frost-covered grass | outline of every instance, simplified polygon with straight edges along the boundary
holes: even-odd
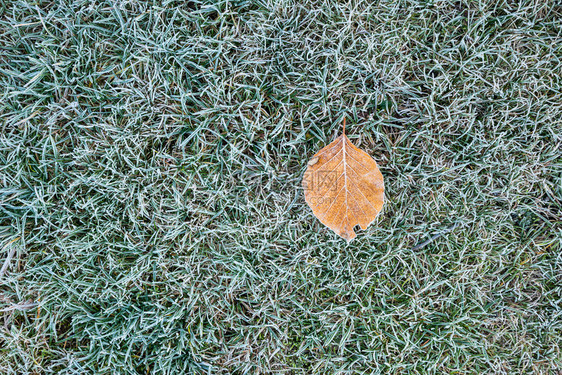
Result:
[[[555,374],[562,369],[562,8],[558,0],[370,1],[101,1],[95,0],[7,1],[0,3],[0,374],[19,374]],[[304,201],[300,185],[308,158],[339,134],[344,115],[350,139],[376,159],[386,182],[386,206],[376,222],[348,245],[320,223]]]

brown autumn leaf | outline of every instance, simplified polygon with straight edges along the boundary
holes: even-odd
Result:
[[[308,167],[304,175],[303,184],[305,199],[317,218],[337,234],[348,241],[356,237],[353,227],[358,224],[364,230],[372,223],[382,208],[384,199],[384,184],[383,177],[375,161],[369,155],[352,144],[345,134],[345,119],[343,134],[338,137],[331,143],[315,154],[308,163]]]

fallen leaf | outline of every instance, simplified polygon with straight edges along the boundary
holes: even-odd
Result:
[[[345,134],[345,118],[344,120],[344,129],[342,134],[312,157],[308,163],[308,167],[304,175],[303,184],[306,202],[311,208],[314,214],[321,222],[343,238],[349,241],[356,237],[353,227],[357,224],[364,230],[372,223],[382,208],[384,200],[384,184],[383,177],[374,159],[366,153],[352,144]]]

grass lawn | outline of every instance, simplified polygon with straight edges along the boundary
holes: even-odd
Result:
[[[194,1],[7,0],[0,2],[0,374],[558,374],[562,372],[562,6],[559,0],[318,0]],[[304,199],[300,183],[310,157],[340,134],[344,116],[350,140],[375,158],[385,178],[385,207],[375,222],[348,244],[315,219]]]

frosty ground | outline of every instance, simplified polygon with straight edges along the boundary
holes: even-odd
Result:
[[[61,0],[57,1],[5,1],[0,8],[0,374],[25,374],[552,374],[562,370],[562,154],[562,8],[557,1],[413,1],[176,1],[150,2]],[[376,222],[348,245],[313,217],[299,186],[309,158],[341,133],[341,119],[346,117],[348,138],[376,159],[385,179],[386,203]]]

